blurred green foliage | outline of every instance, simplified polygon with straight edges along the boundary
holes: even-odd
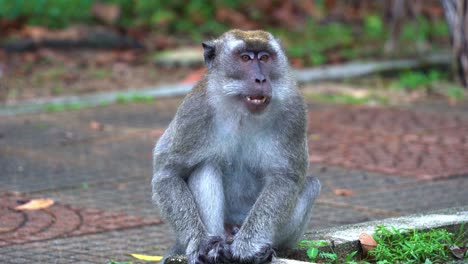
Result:
[[[353,44],[354,39],[353,35],[354,33],[353,29],[350,25],[339,23],[331,23],[319,25],[312,19],[309,19],[306,23],[305,27],[310,30],[302,31],[289,31],[286,29],[272,29],[272,31],[282,39],[290,40],[286,45],[286,52],[292,57],[301,58],[305,59],[306,63],[314,65],[322,64],[327,61],[326,52],[330,50],[349,47]]]
[[[78,0],[74,1],[62,0],[36,0],[32,1],[28,0],[0,0],[0,17],[15,18],[20,16],[27,17],[29,23],[35,25],[43,25],[54,28],[63,27],[74,21],[90,21],[91,18],[89,10],[93,2],[92,0]]]
[[[413,90],[420,89],[426,89],[430,87],[434,82],[439,81],[444,78],[448,78],[440,71],[436,70],[430,70],[429,72],[413,71],[407,71],[400,74],[397,80],[390,85],[395,89]]]
[[[376,15],[370,15],[364,18],[364,30],[367,35],[374,38],[381,38],[385,37],[385,29],[383,20],[380,16]]]
[[[319,20],[310,16],[301,17],[301,24],[294,26],[287,25],[272,18],[272,14],[263,11],[247,0],[199,0],[185,1],[179,0],[165,1],[143,0],[100,0],[99,2],[116,4],[120,7],[121,15],[117,23],[122,28],[140,27],[145,28],[162,35],[172,35],[183,41],[198,42],[204,39],[218,35],[232,27],[227,21],[221,22],[216,18],[220,9],[239,13],[281,38],[290,57],[305,65],[317,65],[329,62],[338,62],[357,58],[378,57],[382,55],[381,50],[388,35],[388,30],[382,15],[376,11],[366,13],[358,23],[349,23],[338,20]],[[95,23],[91,10],[93,5],[98,0],[0,0],[0,18],[9,18],[24,17],[28,24],[46,26],[50,28],[62,28],[74,23]],[[421,15],[413,20],[409,20],[403,25],[399,39],[405,45],[405,49],[400,50],[401,55],[413,55],[415,50],[410,48],[417,42],[426,41],[437,48],[438,42],[428,41],[437,38],[448,38],[448,27],[442,17],[431,21]],[[324,1],[315,1],[315,7],[323,12]],[[272,1],[271,5],[277,4],[281,1]]]
[[[408,22],[409,23],[405,24],[402,30],[401,36],[403,40],[408,41],[423,41],[427,40],[431,30],[431,27],[428,20],[422,16],[418,16],[416,20]]]
[[[219,0],[215,1],[200,0],[186,1],[176,0],[170,1],[136,0],[101,0],[100,2],[117,4],[121,9],[122,15],[119,21],[119,25],[124,27],[135,26],[159,26],[161,30],[169,32],[187,32],[196,31],[201,33],[214,32],[218,33],[224,31],[226,27],[212,20],[215,15],[216,6],[228,6],[233,8],[237,8],[243,3],[248,1]],[[93,3],[98,2],[91,0],[36,0],[32,1],[28,0],[0,0],[0,17],[10,18],[15,18],[21,16],[27,18],[29,24],[46,26],[52,28],[61,28],[66,26],[71,23],[76,22],[88,23],[93,21],[91,10]]]

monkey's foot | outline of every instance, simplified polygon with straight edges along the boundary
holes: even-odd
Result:
[[[259,251],[255,253],[251,256],[245,257],[234,257],[235,262],[239,263],[258,264],[270,263],[273,259],[273,258],[276,254],[274,249],[271,247],[272,246],[268,244],[264,246]]]
[[[266,245],[268,246],[263,247],[261,251],[257,253],[252,257],[252,261],[248,263],[251,263],[256,264],[269,263],[272,261],[273,257],[275,254],[275,252],[271,245]]]
[[[201,245],[199,254],[197,264],[206,264],[225,263],[229,263],[232,258],[232,256],[229,245],[225,242],[223,238],[218,236],[213,236],[215,237],[211,237]]]

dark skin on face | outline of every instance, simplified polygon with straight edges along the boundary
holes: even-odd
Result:
[[[248,85],[251,87],[247,93],[240,95],[242,100],[249,111],[255,114],[262,112],[269,104],[272,96],[272,90],[271,83],[269,79],[269,73],[271,65],[271,56],[269,52],[265,51],[246,51],[238,53],[241,69],[247,77]]]

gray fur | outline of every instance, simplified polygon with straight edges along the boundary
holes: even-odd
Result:
[[[245,81],[236,76],[237,67],[230,56],[232,49],[242,49],[242,39],[233,39],[243,32],[235,34],[230,31],[210,43],[210,48],[214,46],[215,54],[207,63],[210,67],[204,78],[185,99],[172,122],[154,149],[153,198],[167,221],[175,230],[178,241],[176,248],[184,248],[190,263],[196,263],[202,241],[212,236],[224,236],[224,225],[237,225],[241,226],[229,248],[236,259],[247,260],[262,250],[264,246],[269,245],[279,248],[289,247],[295,243],[307,226],[312,204],[320,189],[320,183],[314,178],[306,178],[308,162],[306,131],[306,108],[291,76],[286,58],[277,41],[268,33],[269,39],[265,40],[276,53],[274,60],[275,65],[268,76],[272,89],[272,98],[267,108],[261,114],[252,114],[236,99],[236,95],[249,89]],[[256,43],[254,38],[248,41]]]

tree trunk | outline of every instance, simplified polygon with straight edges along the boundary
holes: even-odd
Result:
[[[462,84],[466,88],[468,88],[468,0],[441,0],[444,8],[445,15],[451,34],[451,40],[454,58],[454,63],[456,71]]]

